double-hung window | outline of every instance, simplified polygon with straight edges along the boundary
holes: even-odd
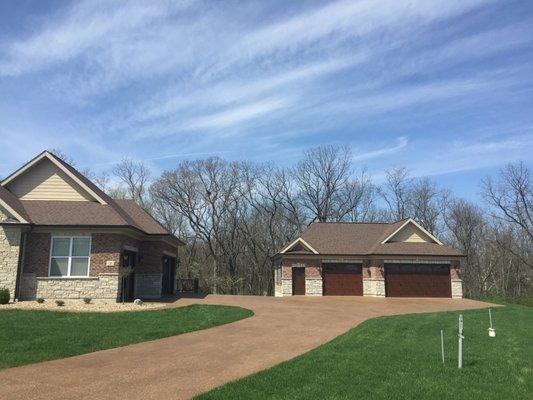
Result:
[[[89,271],[91,244],[91,237],[71,237],[61,236],[52,238],[50,263],[49,272],[49,277],[88,277]]]

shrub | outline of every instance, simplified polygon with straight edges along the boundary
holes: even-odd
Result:
[[[55,301],[56,305],[60,307],[64,305],[66,303],[62,300],[57,300]]]
[[[92,299],[88,297],[84,297],[86,298],[83,298],[84,303],[86,304],[90,304]]]
[[[44,303],[45,299],[43,298],[38,298],[37,297],[36,302],[40,304]]]
[[[9,289],[5,288],[0,288],[0,304],[5,304],[9,303],[10,297],[10,293]]]

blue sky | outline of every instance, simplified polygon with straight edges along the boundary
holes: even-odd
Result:
[[[352,148],[357,168],[366,167],[378,183],[387,167],[407,166],[415,176],[429,175],[465,198],[477,195],[479,179],[508,162],[522,160],[533,164],[533,1],[432,0],[406,1],[389,0],[320,2],[312,1],[215,2],[209,1],[9,1],[0,1],[0,175],[4,175],[46,148],[60,148],[72,156],[80,168],[107,169],[125,156],[145,162],[157,172],[175,166],[179,160],[217,155],[234,160],[274,161],[287,166],[295,162],[305,148],[323,144],[345,144]]]

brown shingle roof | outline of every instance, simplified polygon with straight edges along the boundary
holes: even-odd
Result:
[[[120,208],[133,220],[136,226],[147,233],[152,234],[168,234],[169,232],[146,211],[137,204],[132,200],[126,199],[123,200],[115,199],[115,201]]]
[[[81,225],[86,226],[90,225],[99,226],[126,226],[130,225],[109,205],[103,205],[99,203],[86,201],[59,201],[37,200],[22,200],[21,202],[29,215],[32,222],[37,225],[68,225],[77,226]]]
[[[310,225],[307,230],[302,233],[301,238],[316,250],[319,254],[326,255],[360,256],[365,255],[426,255],[461,256],[461,252],[450,247],[433,243],[392,242],[381,244],[381,242],[403,225],[407,220],[403,220],[392,223],[339,223],[321,222]],[[296,254],[291,252],[286,254]]]
[[[32,223],[39,225],[76,226],[104,226],[133,227],[149,235],[169,235],[171,234],[150,215],[132,200],[113,200],[115,207],[113,207],[109,204],[105,205],[96,202],[80,201],[56,201],[34,200],[22,200],[20,202],[27,212]],[[127,215],[129,220],[125,220],[121,215]],[[116,213],[116,208],[120,208],[121,213]]]
[[[390,224],[386,223],[313,223],[307,230],[302,233],[301,238],[311,245],[315,250],[322,254],[338,254],[342,255],[359,254],[365,254],[369,252],[374,245],[391,233],[401,225],[401,223]]]
[[[70,201],[20,200],[5,188],[0,185],[0,198],[7,203],[29,222],[38,225],[74,226],[106,226],[131,227],[150,235],[167,235],[177,239],[172,233],[167,230],[149,214],[134,202],[130,200],[119,200],[113,199],[104,192],[96,185],[70,165],[55,155],[46,151],[31,160],[28,164],[44,156],[54,159],[73,175],[106,204],[98,202],[82,201]]]
[[[0,198],[10,207],[23,218],[28,222],[30,222],[30,219],[19,199],[9,191],[0,185]]]

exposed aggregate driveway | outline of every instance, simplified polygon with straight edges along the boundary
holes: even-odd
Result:
[[[313,349],[330,340],[368,319],[380,316],[400,314],[457,310],[487,307],[487,303],[463,299],[336,297],[289,297],[283,298],[244,296],[220,296],[210,295],[203,299],[180,299],[169,306],[184,306],[197,303],[208,304],[235,305],[253,310],[254,316],[240,321],[204,330],[74,357],[7,369],[0,371],[0,399],[179,399],[188,398],[228,382],[267,368]]]

